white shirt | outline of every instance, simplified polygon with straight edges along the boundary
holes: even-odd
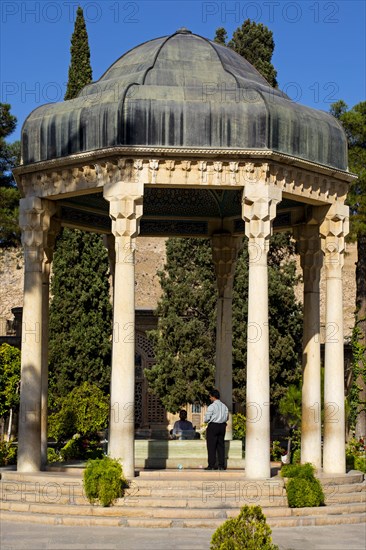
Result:
[[[211,423],[211,422],[218,423],[226,423],[228,419],[228,409],[226,405],[217,399],[217,400],[213,401],[209,407],[208,407],[204,418],[204,422]]]

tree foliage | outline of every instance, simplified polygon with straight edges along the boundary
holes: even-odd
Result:
[[[49,417],[49,426],[48,428],[49,436],[59,441],[64,441],[70,438],[76,434],[80,436],[94,436],[97,432],[106,428],[108,419],[109,409],[109,401],[107,396],[94,384],[85,382],[78,387],[75,387],[70,393],[63,397],[57,399],[54,406],[54,411]]]
[[[65,98],[67,100],[75,98],[84,86],[88,84],[92,81],[92,70],[90,62],[90,51],[86,26],[83,13],[83,9],[79,6],[77,9],[77,14],[75,22],[74,31],[71,40],[71,62],[69,67],[67,88]]]
[[[19,405],[19,392],[21,364],[20,361],[20,350],[5,343],[0,346],[0,417],[7,416],[12,408],[17,408]]]
[[[10,113],[11,106],[8,104],[0,103],[0,221],[0,247],[5,247],[16,246],[20,244],[20,230],[18,221],[19,213],[19,204],[20,194],[17,188],[11,172],[13,168],[19,164],[20,160],[20,141],[9,144],[6,139],[15,129],[17,121],[16,117]]]
[[[246,19],[242,25],[235,30],[231,40],[226,44],[227,38],[227,32],[223,27],[217,28],[214,41],[227,46],[242,56],[253,65],[268,82],[273,87],[277,87],[277,73],[271,61],[275,46],[273,36],[273,32],[268,29],[264,24]]]
[[[224,45],[226,45],[227,39],[227,32],[223,27],[219,27],[221,28],[216,29],[216,32],[214,40],[217,43]]]
[[[217,294],[210,242],[209,240],[175,238],[168,240],[166,246],[167,262],[159,276],[163,292],[157,311],[159,318],[157,330],[150,333],[154,346],[156,364],[150,369],[146,369],[145,374],[151,390],[160,397],[163,404],[168,410],[176,413],[185,402],[206,402],[208,389],[214,386],[215,328],[215,307]]]
[[[49,353],[50,389],[53,397],[66,395],[74,387],[87,380],[108,392],[110,377],[112,312],[109,297],[108,258],[100,235],[65,229],[58,239],[53,264],[53,275],[51,280],[50,331]]]

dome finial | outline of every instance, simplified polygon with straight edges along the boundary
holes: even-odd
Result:
[[[192,31],[191,31],[185,27],[182,27],[178,29],[175,34],[192,34]]]

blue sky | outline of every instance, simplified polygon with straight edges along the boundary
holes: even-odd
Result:
[[[74,25],[74,15],[79,4],[83,7],[90,43],[93,80],[97,80],[115,60],[128,50],[147,40],[171,34],[184,25],[195,33],[210,38],[214,38],[216,27],[225,26],[230,39],[233,31],[247,18],[263,23],[273,31],[276,46],[273,61],[278,73],[279,87],[298,103],[328,111],[331,103],[342,98],[350,107],[366,99],[365,66],[365,52],[366,2],[359,0],[317,1],[313,0],[213,1],[108,0],[98,1],[49,0],[41,1],[1,1],[1,65],[1,101],[12,104],[12,113],[18,117],[18,127],[9,140],[19,139],[21,127],[26,117],[34,108],[51,101],[62,101],[65,93],[70,55],[70,40]]]

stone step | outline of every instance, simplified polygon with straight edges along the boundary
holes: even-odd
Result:
[[[168,494],[164,491],[138,490],[128,490],[125,497],[118,500],[116,505],[134,507],[142,505],[148,507],[200,508],[204,506],[217,508],[222,507],[233,507],[259,504],[266,507],[287,506],[287,500],[285,492],[278,495],[252,495],[229,491],[214,493],[189,493],[177,491],[175,495]],[[58,504],[65,504],[88,505],[88,500],[83,494],[81,489],[77,492],[74,487],[63,488],[62,492],[57,490],[53,487],[34,487],[22,485],[21,487],[7,486],[3,484],[1,495],[1,501],[6,502],[40,503],[49,505]],[[326,495],[326,505],[361,503],[366,503],[366,490],[350,493],[334,493]]]
[[[240,481],[204,480],[191,482],[187,480],[167,481],[157,480],[141,481],[137,478],[131,482],[126,494],[130,496],[138,494],[140,496],[144,495],[149,496],[153,494],[157,496],[182,497],[192,498],[207,497],[223,498],[232,495],[236,498],[283,496],[285,492],[284,485],[282,480],[260,483]],[[0,494],[7,493],[19,494],[30,493],[47,496],[51,499],[52,495],[65,494],[83,495],[83,484],[81,479],[57,480],[52,480],[45,478],[37,478],[37,481],[24,481],[4,480],[0,482]]]
[[[230,477],[227,481],[220,473],[216,473],[220,476],[217,480],[213,477],[192,480],[182,479],[179,474],[178,479],[153,479],[135,478],[126,492],[126,497],[130,498],[136,496],[140,497],[197,498],[208,500],[218,500],[235,499],[245,502],[254,502],[261,498],[271,498],[275,496],[285,496],[284,481],[280,478],[274,478],[270,481],[236,481]],[[83,489],[82,478],[75,476],[62,476],[31,474],[21,475],[26,481],[18,481],[19,477],[15,472],[13,476],[2,476],[6,479],[0,482],[0,494],[2,499],[9,498],[12,494],[11,500],[19,500],[27,495],[26,500],[54,502],[62,496],[73,497],[83,496]],[[366,489],[366,482],[340,485],[328,484],[324,485],[324,492],[329,502],[336,501],[349,502],[353,500],[360,501],[360,495],[365,495]]]
[[[135,517],[146,518],[200,518],[235,517],[244,503],[234,501],[222,503],[208,503],[196,502],[193,507],[189,501],[180,501],[175,507],[172,502],[162,503],[152,498],[149,507],[145,501],[134,505],[121,499],[112,507],[102,507],[97,505],[83,504],[41,503],[4,501],[0,502],[0,511],[29,512],[37,514],[62,515],[101,516]],[[270,517],[288,515],[296,516],[349,514],[365,512],[365,502],[338,504],[314,508],[305,508],[289,509],[285,500],[267,502],[263,500],[255,503],[262,506]]]
[[[183,527],[190,528],[204,528],[215,529],[221,525],[225,520],[225,518],[211,518],[207,519],[201,518],[186,519],[176,518],[134,518],[94,516],[74,516],[64,514],[60,516],[47,514],[37,514],[25,512],[15,512],[3,510],[1,514],[2,521],[25,522],[58,525],[99,526],[109,526],[151,528],[179,528]],[[366,523],[366,512],[359,513],[343,513],[331,515],[317,516],[313,515],[303,516],[283,516],[273,517],[269,516],[267,521],[271,528],[278,527],[312,526],[319,525],[349,524],[362,523]],[[267,510],[263,510],[264,514],[267,515]]]

